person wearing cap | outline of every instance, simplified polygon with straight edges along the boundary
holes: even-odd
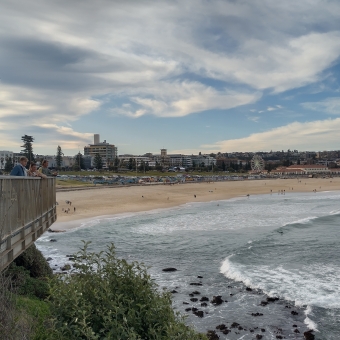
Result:
[[[19,161],[20,163],[15,166],[12,170],[10,174],[10,176],[27,176],[27,172],[25,167],[26,167],[28,160],[25,156],[21,156]]]

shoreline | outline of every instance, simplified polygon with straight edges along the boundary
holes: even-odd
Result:
[[[51,227],[51,231],[59,231],[77,228],[96,219],[114,218],[115,216],[132,214],[142,212],[179,207],[188,203],[194,203],[226,200],[234,198],[265,194],[277,194],[282,192],[286,195],[290,193],[315,192],[340,190],[340,178],[325,179],[321,178],[304,178],[300,179],[282,179],[231,181],[203,183],[197,183],[168,185],[146,186],[112,187],[103,187],[98,190],[89,190],[57,191],[57,198],[57,221]],[[71,206],[65,202],[70,200]],[[70,210],[66,214],[65,210]]]

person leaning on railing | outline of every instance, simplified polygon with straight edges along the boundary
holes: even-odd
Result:
[[[20,163],[15,166],[12,170],[10,174],[10,176],[27,176],[27,172],[25,167],[26,167],[28,160],[26,157],[22,156],[19,161]]]
[[[57,176],[58,173],[56,172],[51,172],[50,168],[49,170],[48,167],[48,162],[46,159],[42,161],[42,165],[39,169],[39,172],[47,176]]]
[[[47,178],[47,176],[42,173],[41,173],[37,170],[37,166],[36,163],[31,163],[30,166],[29,171],[28,169],[27,175],[31,177],[36,177]]]

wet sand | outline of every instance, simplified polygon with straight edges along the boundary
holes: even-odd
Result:
[[[277,179],[255,180],[234,181],[203,183],[190,183],[170,185],[149,185],[125,187],[105,187],[94,189],[67,191],[63,191],[57,192],[57,200],[59,205],[57,207],[57,222],[51,226],[51,230],[64,230],[80,226],[80,224],[96,217],[112,215],[124,213],[130,213],[175,207],[190,202],[204,202],[222,200],[249,195],[250,200],[252,195],[265,194],[269,194],[278,195],[279,191],[288,195],[293,192],[304,192],[340,190],[340,178],[304,178],[302,179]],[[71,206],[64,201],[72,201]],[[70,209],[68,213],[64,213],[66,209]]]

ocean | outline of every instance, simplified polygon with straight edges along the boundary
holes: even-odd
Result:
[[[287,192],[283,194],[260,195],[213,202],[186,204],[176,208],[93,219],[68,232],[62,233],[47,233],[35,243],[46,257],[51,257],[50,265],[57,273],[63,265],[70,262],[66,256],[78,251],[82,244],[81,240],[92,241],[89,250],[94,251],[104,250],[109,243],[115,243],[117,255],[131,261],[144,262],[149,268],[149,272],[161,288],[173,291],[173,307],[188,317],[185,321],[199,331],[215,330],[221,339],[255,339],[257,335],[262,335],[262,339],[302,339],[305,331],[314,329],[315,339],[340,340],[340,251],[339,246],[340,218],[340,192],[295,193]],[[224,323],[231,331],[225,335],[215,327]],[[193,307],[204,312],[202,318],[185,309]],[[216,305],[210,303],[214,296],[221,296],[223,303]],[[207,306],[201,306],[201,297],[208,297]],[[167,267],[177,268],[176,272],[162,272]]]

